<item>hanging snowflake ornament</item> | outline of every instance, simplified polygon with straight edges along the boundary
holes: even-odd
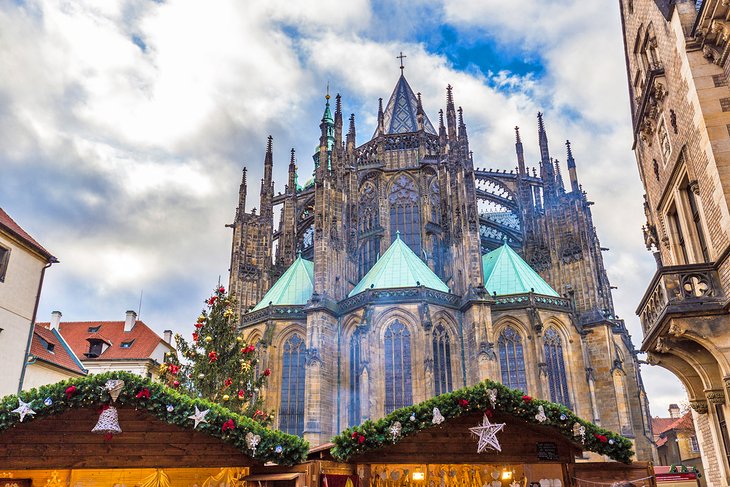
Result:
[[[203,423],[207,423],[207,421],[205,417],[211,409],[203,410],[205,411],[200,411],[196,405],[195,407],[195,412],[193,415],[189,416],[188,415],[188,419],[192,419],[195,421],[194,428],[195,430],[201,422]]]
[[[539,414],[535,415],[535,419],[541,423],[546,421],[547,417],[545,413],[544,408],[541,404],[539,407],[538,405],[538,413]]]
[[[123,380],[117,379],[109,379],[103,387],[106,391],[107,390],[113,402],[115,402],[120,394],[125,384]]]
[[[477,453],[481,453],[488,448],[501,452],[501,447],[497,438],[496,439],[496,434],[504,428],[505,423],[495,424],[491,423],[487,415],[485,413],[482,423],[478,426],[469,428],[470,432],[478,438],[478,444]]]
[[[23,421],[26,415],[30,415],[31,416],[36,414],[34,410],[30,407],[30,403],[25,403],[22,399],[18,398],[19,406],[15,409],[11,411],[20,415],[20,422],[24,422]]]
[[[441,424],[445,419],[441,413],[440,412],[439,408],[435,407],[434,409],[433,407],[433,416],[432,423],[435,424]]]
[[[397,438],[401,435],[402,426],[400,422],[396,421],[390,426],[389,431],[391,435],[393,443],[397,442]]]
[[[97,433],[108,435],[118,434],[122,432],[118,420],[118,412],[116,408],[112,406],[105,406],[100,415],[97,424],[91,431]]]
[[[260,442],[260,436],[258,435],[253,434],[252,432],[248,432],[245,437],[246,442],[247,446],[251,449],[253,453],[251,454],[255,456],[256,452],[256,448],[257,446]]]
[[[497,389],[487,389],[486,392],[487,392],[487,396],[491,404],[492,408],[492,409],[496,409],[497,391]]]

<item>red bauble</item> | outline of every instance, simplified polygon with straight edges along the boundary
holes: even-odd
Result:
[[[361,444],[365,442],[365,436],[361,435],[358,438],[358,443]]]
[[[222,286],[220,286],[218,290],[218,292],[222,294],[225,293],[225,288]]]
[[[67,400],[71,398],[76,392],[77,389],[76,386],[72,385],[67,388],[66,387],[65,393],[67,397]]]
[[[263,376],[270,376],[271,372],[271,371],[268,367],[267,369],[265,369],[263,374],[265,375]]]
[[[528,402],[532,401],[532,397],[528,395],[524,395],[523,394],[522,399],[524,402]]]
[[[210,363],[212,363],[217,361],[218,359],[218,355],[216,351],[212,351],[208,354],[209,362]]]

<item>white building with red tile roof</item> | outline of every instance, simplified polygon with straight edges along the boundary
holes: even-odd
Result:
[[[110,371],[125,371],[149,378],[157,378],[159,366],[164,360],[165,354],[175,350],[170,343],[172,333],[165,330],[165,338],[161,337],[142,321],[138,320],[134,311],[127,311],[124,321],[77,321],[61,322],[61,312],[54,311],[50,323],[39,323],[39,325],[52,330],[57,330],[88,372],[92,374]]]
[[[37,323],[34,328],[30,351],[28,356],[23,384],[23,389],[27,390],[54,383],[70,378],[85,376],[87,371],[79,359],[57,329],[51,329]]]
[[[33,328],[46,269],[58,260],[34,239],[0,207],[0,356],[2,360],[3,372],[0,376],[0,396],[17,393],[24,382],[25,368],[25,359],[30,349],[33,338]]]

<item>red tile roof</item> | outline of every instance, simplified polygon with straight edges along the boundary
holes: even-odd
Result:
[[[4,229],[45,257],[50,261],[56,261],[56,259],[42,246],[24,230],[0,207],[0,229]]]
[[[68,370],[81,374],[86,374],[86,371],[72,354],[63,341],[53,330],[40,326],[35,326],[31,347],[30,354],[38,359]],[[43,340],[49,344],[53,345],[53,352],[49,351]]]
[[[662,434],[671,430],[686,431],[694,431],[694,426],[691,412],[688,412],[679,418],[657,418],[659,417],[652,418],[652,428],[655,440]]]
[[[157,346],[165,341],[143,322],[138,319],[130,332],[124,332],[124,321],[97,321],[75,322],[60,322],[59,329],[61,334],[78,357],[83,361],[126,359],[132,360],[139,359],[150,359]],[[84,354],[89,351],[89,345],[88,338],[100,339],[111,344],[97,358],[87,358]],[[135,340],[129,348],[122,348],[121,343]],[[100,326],[97,332],[89,332],[89,328]],[[49,323],[41,323],[45,327],[49,327]]]

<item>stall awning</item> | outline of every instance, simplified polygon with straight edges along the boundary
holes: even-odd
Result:
[[[249,481],[280,481],[293,480],[301,478],[306,474],[303,473],[274,473],[270,474],[256,474],[247,476],[240,480]]]

